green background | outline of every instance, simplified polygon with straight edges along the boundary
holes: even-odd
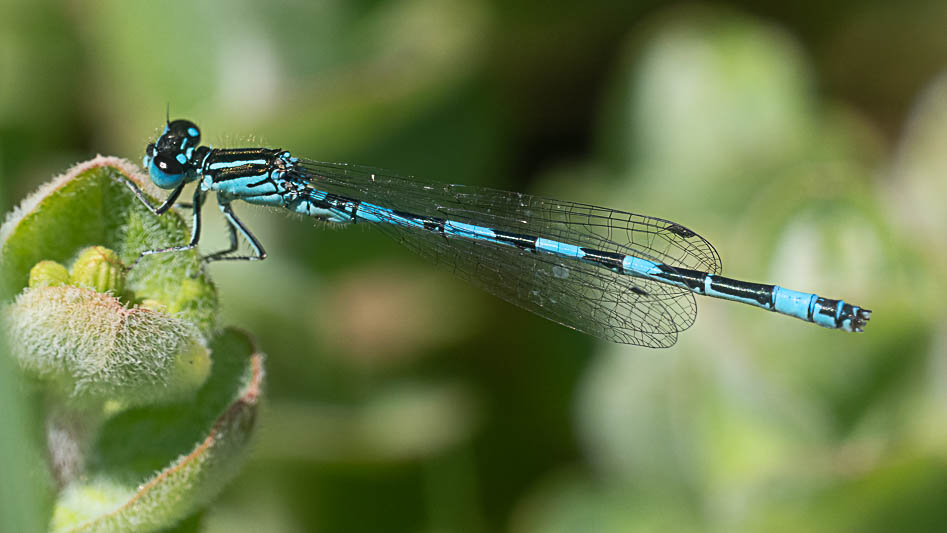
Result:
[[[696,230],[716,245],[728,275],[851,300],[876,312],[862,336],[831,331],[735,304],[701,300],[698,321],[673,348],[659,351],[600,343],[477,292],[366,227],[336,229],[268,210],[236,206],[271,254],[265,263],[213,264],[226,322],[250,330],[268,356],[267,401],[248,467],[203,518],[204,531],[475,531],[939,531],[947,519],[947,334],[944,317],[947,215],[947,10],[945,2],[712,2],[520,2],[461,0],[352,1],[36,2],[0,0],[0,179],[4,211],[40,184],[96,152],[139,160],[164,123],[165,111],[196,121],[212,146],[279,146],[310,158],[368,164],[441,181],[485,185],[610,206],[674,220]],[[209,208],[204,245],[209,252],[225,243],[223,225]],[[22,453],[22,441],[4,429],[0,447],[6,461]],[[20,427],[23,417],[4,403],[1,424]]]

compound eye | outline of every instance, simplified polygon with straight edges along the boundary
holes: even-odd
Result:
[[[184,165],[174,158],[164,154],[158,154],[153,157],[148,170],[153,182],[159,187],[165,189],[173,189],[180,185],[185,179],[185,172]]]
[[[153,164],[161,171],[166,174],[172,175],[183,174],[184,172],[184,166],[176,159],[165,154],[155,155],[153,159]]]
[[[156,148],[154,143],[152,143],[147,145],[146,150],[146,156],[152,159],[155,155]]]

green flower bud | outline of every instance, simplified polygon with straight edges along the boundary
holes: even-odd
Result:
[[[83,250],[73,265],[71,279],[72,284],[93,289],[99,292],[111,292],[118,295],[124,290],[125,276],[125,267],[115,252],[102,246],[93,246]]]
[[[49,260],[39,261],[30,271],[28,286],[32,288],[52,286],[61,286],[69,284],[70,280],[70,275],[66,267],[54,261]]]

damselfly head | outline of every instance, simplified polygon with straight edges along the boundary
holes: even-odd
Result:
[[[148,170],[153,182],[159,187],[166,189],[174,189],[194,177],[193,155],[200,142],[200,130],[192,121],[180,119],[168,123],[156,142],[148,145],[144,159],[144,165]]]

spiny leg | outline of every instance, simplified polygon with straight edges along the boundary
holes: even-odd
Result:
[[[236,227],[234,225],[229,219],[226,219],[223,206],[228,204],[221,204],[218,199],[218,206],[224,215],[227,222],[227,227],[229,236],[230,244],[229,248],[215,252],[203,257],[202,260],[209,262],[216,260],[236,251],[239,246]]]
[[[139,256],[131,266],[134,267],[144,256],[161,253],[185,251],[195,248],[199,242],[201,230],[201,206],[204,198],[204,193],[199,187],[195,189],[192,202],[192,229],[190,241],[187,245],[169,247],[160,249],[148,250],[141,252]]]
[[[118,179],[127,186],[146,207],[155,215],[161,215],[170,209],[182,192],[184,187],[183,183],[173,190],[161,205],[155,207],[135,183],[121,174]]]
[[[233,212],[229,201],[223,201],[218,195],[218,205],[228,224],[229,235],[230,239],[230,248],[219,251],[204,257],[203,260],[209,262],[223,260],[261,260],[265,259],[267,255],[261,243],[237,217]],[[238,256],[227,255],[237,250],[238,246],[237,231],[247,239],[254,251],[256,255]]]

